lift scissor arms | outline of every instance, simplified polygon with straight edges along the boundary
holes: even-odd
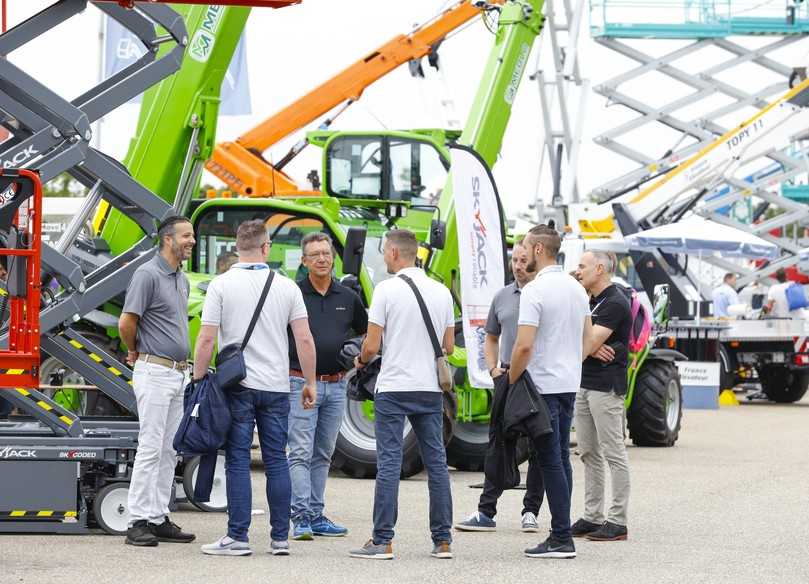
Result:
[[[127,10],[115,4],[105,3],[98,7],[133,32],[149,48],[146,57],[69,102],[48,88],[45,81],[34,78],[20,67],[6,59],[0,60],[0,107],[14,118],[13,137],[0,147],[0,168],[16,164],[38,169],[43,181],[67,171],[88,187],[97,185],[105,200],[133,220],[140,235],[115,257],[102,256],[85,272],[69,257],[43,244],[40,251],[45,274],[56,278],[63,287],[40,309],[40,293],[28,295],[37,307],[27,309],[24,314],[35,314],[40,318],[36,345],[83,375],[129,411],[135,412],[129,369],[72,328],[73,324],[84,315],[122,293],[136,267],[149,259],[157,222],[171,213],[171,206],[134,180],[121,165],[91,147],[90,123],[176,71],[180,66],[188,36],[183,20],[169,6],[141,3],[136,11]],[[80,419],[34,388],[34,366],[13,379],[6,379],[22,367],[12,367],[0,373],[3,386],[10,388],[5,396],[18,408],[30,414],[57,434],[83,435]],[[87,6],[87,0],[63,0],[38,13],[0,37],[2,51],[13,51],[77,14]],[[10,346],[16,329],[10,326],[0,337],[0,344],[8,339]],[[32,384],[25,383],[24,374],[30,375]],[[155,31],[159,27],[163,36],[158,37]]]
[[[366,88],[404,63],[429,55],[446,36],[486,10],[490,4],[501,4],[506,0],[493,0],[487,3],[474,0],[462,0],[443,12],[431,21],[404,35],[398,35],[291,104],[265,120],[233,142],[218,143],[206,168],[224,182],[235,192],[245,196],[263,196],[295,192],[299,190],[291,179],[262,158],[262,153],[293,132],[311,123],[340,105],[358,100]]]
[[[587,218],[580,218],[577,226],[583,233],[608,235],[616,230],[611,204],[623,203],[633,220],[637,222],[653,218],[662,211],[666,221],[673,217],[666,212],[689,202],[681,200],[684,194],[691,193],[696,196],[703,190],[708,192],[733,176],[736,171],[747,163],[785,147],[799,134],[804,133],[809,125],[809,80],[805,80],[751,118],[719,138],[650,186],[637,193],[630,193],[594,208]]]

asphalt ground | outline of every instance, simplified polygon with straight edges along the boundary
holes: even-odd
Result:
[[[578,558],[571,560],[526,559],[521,552],[545,534],[523,534],[519,529],[522,491],[507,492],[500,501],[497,533],[454,533],[454,560],[439,560],[429,557],[426,474],[402,482],[394,561],[373,561],[348,558],[349,549],[362,545],[370,535],[374,481],[332,476],[327,486],[327,514],[352,530],[347,537],[292,543],[290,557],[273,557],[265,553],[268,542],[267,515],[255,516],[251,533],[252,557],[209,557],[201,555],[198,545],[216,540],[225,532],[225,516],[184,509],[172,515],[176,522],[197,535],[197,541],[189,545],[165,544],[144,550],[124,545],[123,538],[104,535],[74,536],[0,535],[0,583],[55,583],[216,583],[239,584],[276,582],[337,584],[435,582],[657,583],[716,583],[809,582],[809,515],[807,511],[809,398],[795,405],[750,404],[713,411],[686,410],[679,442],[674,448],[656,449],[630,447],[632,490],[628,542],[598,543],[577,540]],[[451,472],[456,521],[475,511],[480,490],[469,487],[483,479],[480,473]],[[577,518],[583,503],[583,468],[577,457],[573,460],[574,474],[573,519]],[[263,473],[253,472],[254,507],[265,508]],[[544,506],[539,519],[543,531],[549,528],[549,516]]]

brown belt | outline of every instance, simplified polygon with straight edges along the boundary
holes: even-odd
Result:
[[[178,362],[170,359],[148,354],[139,354],[138,360],[159,365],[182,372],[184,372],[190,367],[187,361]]]
[[[341,372],[333,374],[316,375],[316,381],[327,382],[337,382],[342,380],[345,376],[345,372]],[[305,378],[304,374],[300,370],[289,369],[289,375],[293,377]]]

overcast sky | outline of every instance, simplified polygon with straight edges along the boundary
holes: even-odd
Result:
[[[302,4],[280,10],[253,9],[246,31],[253,115],[220,118],[217,139],[231,140],[398,33],[408,32],[415,24],[425,22],[452,2],[441,0],[304,0]],[[76,97],[98,81],[99,11],[91,5],[85,12],[11,55],[13,61],[68,98]],[[548,43],[536,44],[514,106],[512,119],[494,172],[509,216],[523,209],[535,198],[542,132],[538,85],[526,78],[536,70],[536,55],[541,45],[542,67],[550,68]],[[366,90],[361,100],[339,119],[334,128],[354,129],[405,128],[445,126],[443,113],[437,102],[442,98],[441,83],[420,84],[411,78],[405,65]],[[443,44],[440,51],[449,90],[462,123],[466,118],[494,38],[479,20]],[[592,93],[587,103],[579,176],[585,192],[635,167],[592,143],[592,136],[636,115],[616,107],[607,107],[603,98]],[[580,44],[583,76],[598,84],[629,69],[633,63],[592,41],[585,25]],[[106,119],[103,130],[102,149],[118,159],[123,158],[137,118],[137,106],[127,104]],[[649,103],[662,103],[688,91],[660,75],[623,86],[622,90]],[[659,129],[636,136],[638,143],[656,157],[673,145],[673,135]],[[11,26],[53,2],[46,0],[9,0],[9,22]],[[309,170],[320,167],[318,150],[310,148],[287,168],[302,185]],[[749,92],[766,82],[766,74],[744,69],[723,79]],[[683,44],[677,41],[648,41],[637,44],[649,53],[662,54]],[[779,52],[778,58],[792,67],[805,59],[806,44]],[[711,54],[702,53],[680,65],[697,71],[711,64]],[[269,155],[278,160],[300,134],[272,149]],[[541,194],[548,200],[547,168]],[[738,114],[726,124],[742,122]],[[744,40],[749,44],[773,40]],[[711,106],[723,104],[719,96]]]

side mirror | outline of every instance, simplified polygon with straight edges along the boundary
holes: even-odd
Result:
[[[435,249],[444,249],[446,241],[446,223],[437,219],[433,219],[430,228],[430,246]]]
[[[347,233],[342,258],[344,274],[351,274],[355,276],[359,276],[362,264],[367,231],[365,227],[350,227]]]

